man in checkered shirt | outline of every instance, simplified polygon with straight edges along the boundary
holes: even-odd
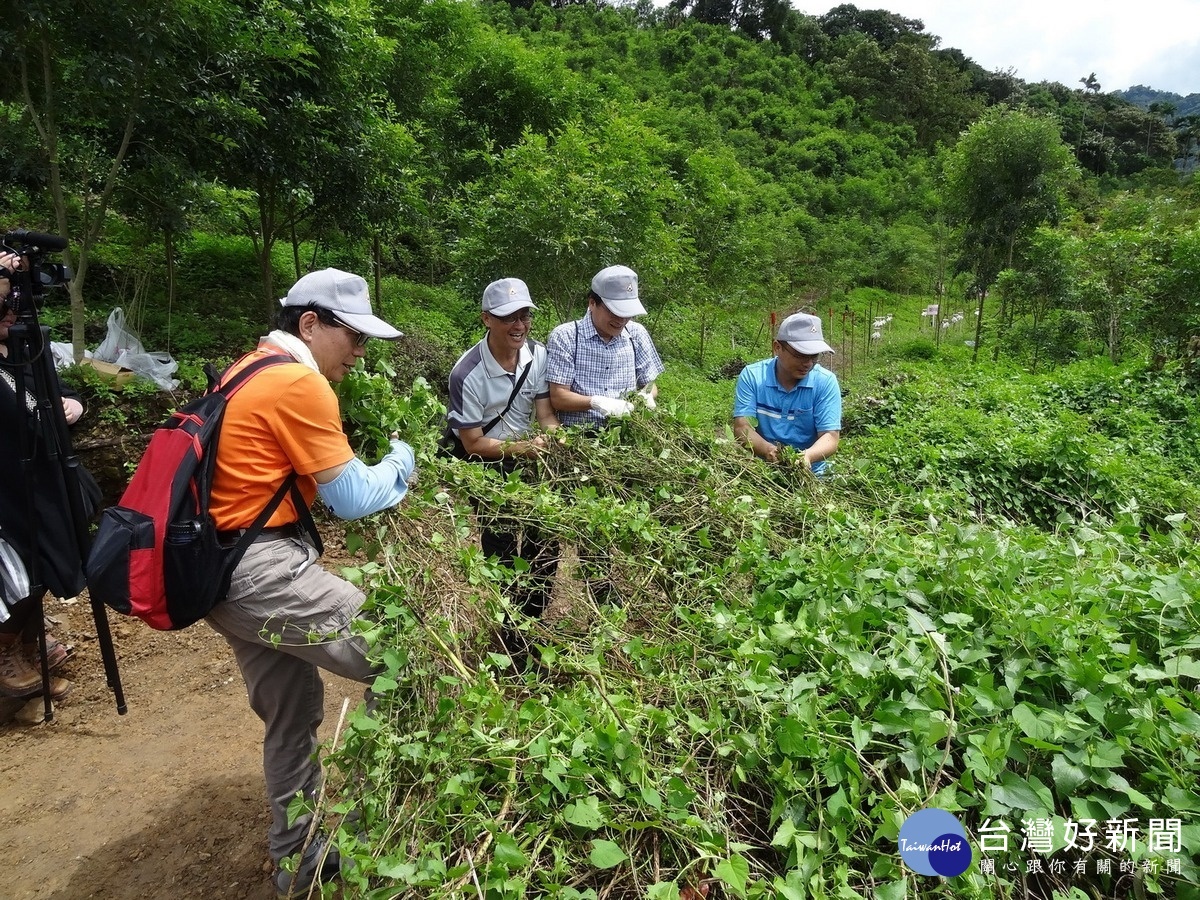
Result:
[[[593,277],[587,297],[588,311],[582,319],[560,325],[551,332],[547,341],[550,400],[562,425],[602,425],[607,418],[627,415],[635,407],[629,398],[638,391],[648,407],[654,408],[657,391],[655,380],[665,369],[646,328],[632,319],[647,312],[638,299],[638,275],[629,267],[617,265],[604,268]]]

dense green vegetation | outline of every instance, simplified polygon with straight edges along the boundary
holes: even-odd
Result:
[[[596,441],[577,439],[542,461],[537,480],[501,479],[489,470],[435,456],[430,442],[439,407],[423,388],[389,409],[381,384],[365,432],[377,438],[397,424],[422,445],[422,490],[368,534],[377,556],[353,573],[373,585],[373,639],[385,665],[376,715],[353,714],[337,753],[326,821],[342,822],[338,843],[356,862],[348,884],[363,896],[681,897],[711,882],[722,897],[1197,897],[1197,680],[1195,427],[1199,410],[1180,373],[1086,361],[1037,378],[1005,366],[961,374],[966,348],[942,350],[904,336],[856,381],[837,475],[820,484],[795,467],[766,467],[665,412],[637,417]],[[482,558],[471,534],[467,494],[536,524],[568,548],[549,620],[526,623],[542,661],[530,674],[513,675],[493,636],[513,574]],[[928,805],[953,810],[972,832],[1003,819],[1015,833],[1010,851],[943,883],[911,874],[894,853],[897,831],[907,814]],[[1138,848],[1074,850],[1068,822],[1138,821]],[[1145,833],[1151,818],[1180,818],[1182,853],[1150,851]],[[1023,819],[1047,821],[1047,853],[1022,848]],[[625,601],[616,609],[596,599],[598,571]]]
[[[355,712],[332,754],[325,820],[349,860],[348,896],[609,897],[871,897],[1195,897],[1199,874],[1197,562],[1200,215],[1195,114],[1167,97],[1128,103],[1083,72],[1078,85],[1033,84],[979,67],[910,18],[844,5],[814,19],[773,0],[624,5],[440,0],[169,0],[114,9],[76,0],[30,0],[10,12],[0,104],[5,203],[0,222],[69,236],[70,307],[50,301],[41,316],[78,349],[96,344],[110,307],[121,304],[149,348],[173,352],[188,390],[200,387],[201,361],[229,359],[261,334],[283,284],[328,264],[368,275],[380,313],[407,332],[396,345],[376,346],[340,392],[354,442],[369,457],[395,426],[420,449],[422,482],[405,506],[364,528],[358,577],[371,589],[372,642],[384,667],[377,713]],[[536,333],[579,313],[590,274],[617,261],[639,270],[652,333],[667,362],[658,416],[639,415],[595,442],[575,437],[542,463],[538,479],[509,479],[434,455],[441,392],[454,358],[478,338],[478,294],[496,276],[525,278],[541,310]],[[729,403],[738,366],[768,353],[771,316],[806,306],[823,315],[847,398],[842,448],[829,481],[752,461],[728,439]],[[479,556],[466,497],[539,522],[566,550],[553,616],[528,626],[542,657],[533,673],[514,674],[493,639],[512,574]],[[974,835],[990,821],[1047,820],[1059,862],[1111,861],[1112,872],[1029,870],[1035,851],[1018,849],[949,882],[913,875],[894,852],[904,816],[931,804],[957,813]],[[1182,819],[1182,851],[1069,849],[1067,820]],[[146,391],[118,393],[79,374],[107,426],[132,425]],[[595,604],[598,569],[625,605]]]

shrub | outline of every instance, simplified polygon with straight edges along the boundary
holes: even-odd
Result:
[[[762,465],[737,448],[693,434],[663,414],[634,417],[593,439],[577,435],[544,460],[537,479],[507,478],[470,463],[429,458],[410,506],[383,516],[378,560],[353,572],[370,586],[371,640],[383,671],[372,686],[378,709],[350,714],[343,746],[331,757],[332,829],[344,860],[348,891],[401,897],[457,896],[467,885],[493,898],[679,897],[712,882],[725,897],[905,896],[912,879],[896,857],[896,835],[907,814],[930,805],[953,811],[971,832],[1002,819],[1020,835],[1023,819],[1048,819],[1065,872],[1084,854],[1065,848],[1064,821],[1181,817],[1198,808],[1194,649],[1197,546],[1193,527],[1177,517],[1148,533],[1135,514],[1049,532],[1025,526],[983,526],[949,506],[937,518],[894,515],[888,501],[898,486],[845,478],[819,484],[794,469]],[[517,675],[490,641],[509,585],[527,575],[481,558],[457,501],[469,496],[533,524],[571,549],[567,559],[605,553],[605,572],[624,607],[592,606],[588,585],[568,561],[556,584],[557,615],[522,624],[540,651],[537,670]],[[1121,873],[1013,875],[1029,853],[1014,845],[987,877],[977,867],[922,891],[944,897],[1045,896],[1077,884],[1089,896],[1122,896]],[[1197,829],[1186,824],[1180,852],[1139,853],[1157,865],[1140,882],[1147,895],[1195,897]],[[982,424],[963,419],[956,439]]]
[[[935,359],[938,355],[938,348],[934,341],[926,338],[912,338],[886,344],[880,348],[879,354],[882,358],[905,361],[928,360]]]

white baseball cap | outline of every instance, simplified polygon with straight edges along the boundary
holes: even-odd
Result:
[[[498,317],[504,317],[523,309],[537,309],[531,298],[527,285],[519,278],[504,278],[492,282],[485,288],[482,299],[482,311]]]
[[[804,313],[796,313],[785,318],[778,328],[777,339],[787,344],[799,354],[813,355],[825,352],[835,352],[831,346],[824,341],[821,320],[817,316]]]
[[[615,265],[603,269],[594,276],[591,283],[591,289],[614,315],[625,318],[643,315],[647,312],[638,298],[638,276],[630,267],[619,265]]]
[[[366,281],[360,276],[332,268],[328,268],[305,275],[298,280],[280,301],[281,306],[318,306],[332,313],[339,322],[367,336],[382,339],[394,339],[402,337],[402,333],[372,313]]]

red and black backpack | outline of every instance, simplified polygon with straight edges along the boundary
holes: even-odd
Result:
[[[209,391],[175,412],[153,435],[119,504],[103,511],[85,568],[90,595],[122,614],[136,616],[154,628],[164,630],[182,629],[207,615],[227,595],[233,570],[288,492],[317,548],[321,541],[292,471],[251,526],[231,542],[223,542],[210,515],[210,497],[222,420],[228,401],[254,374],[271,365],[294,362],[290,356],[276,354],[255,360],[230,377],[208,366]]]

